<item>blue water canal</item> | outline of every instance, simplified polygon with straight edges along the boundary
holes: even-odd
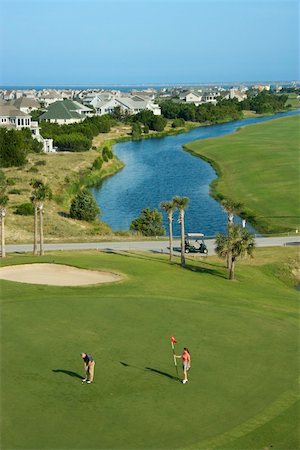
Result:
[[[186,133],[162,138],[120,143],[114,146],[114,152],[125,164],[124,169],[106,180],[99,186],[91,190],[102,212],[102,220],[111,226],[113,230],[128,230],[133,219],[139,216],[142,209],[146,207],[158,208],[161,201],[168,200],[176,195],[190,197],[190,202],[185,216],[186,232],[202,232],[209,237],[219,232],[225,232],[227,216],[218,202],[209,195],[209,185],[217,175],[208,163],[190,154],[182,149],[182,145],[192,141],[216,137],[231,133],[241,126],[267,121],[277,117],[299,114],[299,110],[282,113],[267,117],[245,119],[228,123],[193,129]],[[174,222],[174,234],[179,236],[180,230],[176,214]],[[164,224],[167,231],[167,219],[164,214]]]

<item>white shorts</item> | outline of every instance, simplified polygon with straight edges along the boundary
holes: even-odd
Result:
[[[190,362],[188,361],[184,361],[183,364],[183,370],[184,370],[188,371],[190,368]]]

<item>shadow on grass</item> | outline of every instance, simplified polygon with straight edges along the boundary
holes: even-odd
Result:
[[[183,268],[194,272],[201,273],[205,273],[225,279],[227,279],[227,273],[223,271],[221,267],[217,264],[212,263],[208,263],[205,261],[196,261],[203,266],[198,266],[187,263]],[[128,257],[138,259],[147,260],[153,262],[158,262],[158,263],[176,266],[180,267],[181,265],[179,261],[174,261],[170,262],[167,258],[154,258],[150,256],[139,254],[132,251],[123,250],[121,251],[116,250],[107,248],[108,249],[103,250],[107,253],[113,253],[119,256]],[[158,251],[151,251],[152,254],[157,254],[161,255],[168,256],[167,252],[163,254]],[[173,255],[179,259],[180,255]],[[219,269],[212,268],[214,267]]]
[[[211,275],[219,277],[225,279],[227,279],[227,274],[222,272],[221,270],[217,270],[213,268],[205,267],[201,267],[193,265],[187,264],[183,267],[187,270],[189,270],[198,273],[202,273]]]
[[[153,368],[147,367],[143,368],[128,364],[128,363],[121,361],[119,363],[125,367],[133,368],[144,372],[144,371],[160,375],[172,380],[177,381],[177,382],[180,381],[178,377],[176,376],[174,376],[169,373]]]
[[[145,370],[161,375],[173,380],[178,381],[180,381],[178,377],[176,376],[174,376],[166,372],[161,371],[157,369],[148,367],[145,367]]]
[[[169,264],[169,261],[165,258],[157,258],[141,254],[139,254],[132,250],[116,250],[107,248],[107,249],[103,250],[108,253],[113,253],[118,255],[119,256],[128,257],[138,259],[147,260],[153,262],[158,262],[164,264]],[[160,251],[150,250],[144,250],[144,252],[147,252],[158,255],[157,254],[161,255],[168,256],[168,253],[161,253]],[[140,251],[143,252],[143,250]]]
[[[67,370],[59,369],[52,369],[52,372],[57,373],[63,373],[74,378],[78,378],[82,380],[84,378],[81,375],[75,372]]]

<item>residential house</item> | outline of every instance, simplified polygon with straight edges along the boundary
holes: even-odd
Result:
[[[247,99],[247,94],[244,92],[238,89],[233,88],[231,89],[230,89],[228,93],[224,96],[224,99],[233,99],[235,98],[240,102],[246,99]]]
[[[12,104],[18,109],[23,112],[27,114],[30,114],[31,111],[39,109],[41,107],[40,103],[36,100],[31,98],[23,97],[21,97],[16,100],[12,101]]]
[[[92,110],[89,108],[82,105],[77,102],[74,102],[70,100],[61,100],[49,105],[48,109],[45,113],[40,116],[40,120],[44,120],[51,123],[64,124],[68,124],[81,122],[85,119],[86,115],[92,114]]]
[[[30,127],[31,123],[31,118],[29,114],[21,111],[14,106],[10,103],[6,102],[0,104],[0,125],[5,127],[10,128],[20,129],[26,127]]]
[[[180,95],[180,100],[187,103],[192,103],[196,105],[197,106],[201,104],[202,102],[202,93],[194,91],[183,91]]]
[[[55,90],[51,90],[47,91],[48,90],[44,90],[38,93],[38,100],[42,103],[44,104],[45,108],[46,108],[53,103],[54,103],[58,101],[63,101],[64,99],[62,95],[62,94]]]
[[[29,114],[21,111],[14,105],[8,102],[6,104],[0,103],[0,126],[7,128],[20,130],[23,128],[30,128],[33,138],[36,139],[43,144],[43,152],[52,152],[56,150],[53,147],[53,139],[44,139],[40,134],[40,130],[38,126],[38,122],[32,122]]]

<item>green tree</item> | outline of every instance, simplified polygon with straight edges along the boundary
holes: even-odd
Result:
[[[0,209],[1,231],[1,256],[3,259],[6,255],[5,248],[5,222],[6,210],[6,206],[8,202],[8,197],[6,194],[6,190],[7,184],[6,179],[4,174],[1,170],[0,173]]]
[[[19,131],[12,129],[13,130],[8,130],[4,128],[0,128],[0,166],[4,168],[5,167],[9,167],[16,166],[20,167],[24,165],[27,161],[26,157],[27,155],[27,150],[22,133]]]
[[[175,196],[172,200],[175,206],[179,211],[181,230],[181,265],[184,266],[185,264],[185,223],[184,225],[185,210],[188,206],[189,202],[189,198],[187,197],[183,197]]]
[[[145,236],[159,236],[165,234],[165,229],[162,223],[162,214],[156,209],[151,210],[150,208],[146,208],[141,211],[141,215],[137,219],[133,220],[130,226],[130,230],[138,232]]]
[[[229,237],[223,234],[218,234],[216,238],[216,246],[215,251],[220,257],[227,258],[228,254],[230,254],[229,280],[235,280],[235,264],[237,259],[243,257],[247,255],[253,256],[253,252],[255,247],[254,236],[251,234],[244,228],[239,225],[232,225],[230,228],[230,232]]]
[[[87,189],[83,189],[73,198],[70,209],[70,217],[74,219],[83,220],[90,222],[94,221],[100,212],[100,210],[97,205],[95,200],[91,193]]]
[[[37,253],[37,227],[38,229],[37,221],[37,217],[39,214],[39,224],[40,246],[40,256],[44,255],[44,250],[43,246],[44,242],[43,231],[43,224],[44,202],[48,199],[52,199],[52,193],[50,187],[41,180],[35,180],[37,179],[31,181],[30,185],[32,186],[33,190],[30,199],[34,206],[34,241],[33,254],[36,255]]]
[[[173,256],[173,231],[172,227],[173,217],[173,213],[176,208],[175,203],[171,200],[169,201],[165,201],[160,203],[160,208],[164,210],[168,215],[169,229],[169,248],[170,250],[169,255],[169,259],[171,263]]]
[[[228,199],[223,199],[221,203],[224,209],[227,213],[228,214],[227,223],[227,234],[228,240],[230,235],[230,230],[233,224],[234,218],[234,216],[240,213],[243,207],[242,203],[236,202],[232,200]],[[231,257],[230,252],[228,252],[227,259],[227,268],[229,268],[231,263]]]
[[[142,132],[141,124],[138,122],[134,122],[132,126],[132,139],[137,140],[135,139],[140,139]]]
[[[163,131],[167,123],[167,120],[162,116],[154,116],[152,121],[151,124],[150,128],[154,130],[159,132]]]

